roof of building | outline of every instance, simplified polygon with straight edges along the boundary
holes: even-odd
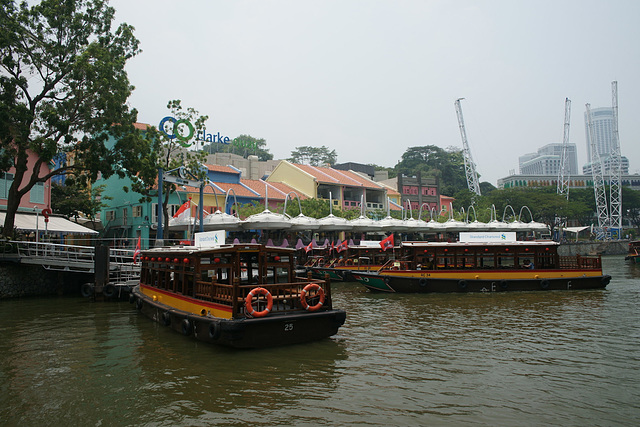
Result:
[[[301,200],[307,197],[295,191],[295,189],[283,183],[277,182],[267,182],[263,180],[256,180],[242,179],[241,182],[260,194],[260,197],[265,197],[266,193],[266,189],[268,186],[268,198],[272,200],[285,200],[290,192],[294,192],[299,195]]]
[[[307,165],[297,164],[293,165],[313,176],[319,183],[336,184],[355,187],[362,187],[374,189],[381,189],[382,187],[374,182],[352,171],[346,171],[325,167]]]

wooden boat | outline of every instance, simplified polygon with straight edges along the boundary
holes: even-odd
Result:
[[[627,256],[625,256],[625,260],[630,260],[634,262],[635,263],[640,263],[640,240],[635,240],[637,241],[631,241],[629,244],[629,248]]]
[[[369,272],[379,270],[394,254],[393,250],[384,251],[379,247],[352,245],[345,250],[330,257],[326,256],[310,256],[302,268],[305,272],[310,272],[314,278],[322,279],[327,276],[333,281],[354,281],[351,272]]]
[[[266,347],[298,343],[322,339],[336,334],[346,317],[345,310],[332,309],[330,282],[295,276],[293,249],[266,246],[258,244],[235,244],[209,248],[197,248],[192,246],[159,248],[143,251],[140,284],[133,290],[131,299],[140,311],[148,317],[181,333],[208,342],[231,347],[244,348]]]
[[[554,242],[518,242],[504,243],[454,243],[432,242],[403,242],[398,259],[390,261],[378,271],[370,273],[352,272],[354,279],[373,291],[418,293],[429,292],[487,292],[586,289],[604,288],[610,281],[611,277],[602,273],[601,260],[600,256],[559,256],[557,250],[559,245]]]

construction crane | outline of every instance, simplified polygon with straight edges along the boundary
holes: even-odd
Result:
[[[622,204],[621,171],[621,154],[618,133],[618,110],[617,87],[617,81],[612,81],[612,108],[613,112],[612,127],[612,144],[610,158],[610,222],[610,226],[618,229],[618,238],[620,237],[622,228]]]
[[[587,123],[590,140],[591,164],[594,191],[598,218],[598,227],[596,231],[596,238],[600,240],[609,238],[607,230],[610,225],[609,218],[606,193],[603,175],[603,167],[596,144],[596,139],[589,102],[586,106]]]
[[[557,194],[565,194],[567,201],[569,198],[569,180],[570,178],[568,168],[568,154],[569,134],[570,124],[571,102],[567,97],[565,103],[564,132],[561,153],[560,165],[557,186]]]
[[[480,197],[481,193],[475,165],[472,158],[467,139],[460,101],[465,98],[460,98],[455,101],[455,106],[460,130],[462,139],[463,149],[463,154],[466,178],[469,191],[474,193]]]

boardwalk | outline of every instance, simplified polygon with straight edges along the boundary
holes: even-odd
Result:
[[[94,247],[88,246],[68,245],[51,243],[24,241],[10,241],[5,243],[0,254],[0,260],[15,262],[23,264],[40,265],[46,270],[72,272],[95,273],[96,252]],[[122,283],[139,278],[140,266],[133,262],[133,250],[125,249],[109,249],[109,283]]]

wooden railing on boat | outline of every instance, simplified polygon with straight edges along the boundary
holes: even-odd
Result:
[[[272,312],[278,312],[297,311],[302,310],[300,298],[300,294],[306,285],[313,283],[318,284],[322,289],[325,295],[325,300],[323,307],[327,309],[331,309],[331,293],[329,281],[304,278],[295,278],[301,281],[293,283],[261,284],[240,284],[239,278],[234,278],[234,284],[230,284],[202,281],[196,281],[195,292],[194,296],[199,299],[223,305],[232,306],[234,316],[241,313],[244,314],[245,308],[245,300],[248,294],[257,287],[261,287],[267,289],[270,293],[273,299],[273,305]]]

